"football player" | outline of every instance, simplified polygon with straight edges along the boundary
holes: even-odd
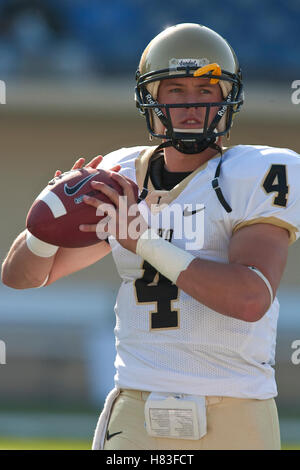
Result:
[[[243,105],[243,83],[237,58],[227,41],[209,28],[196,24],[179,24],[165,30],[151,41],[142,55],[136,76],[136,104],[146,121],[150,136],[162,140],[159,145],[119,149],[91,163],[96,167],[117,170],[111,175],[123,188],[126,199],[125,212],[116,192],[102,183],[93,182],[94,188],[106,194],[116,207],[111,225],[105,226],[109,240],[81,250],[44,246],[44,256],[39,256],[30,235],[24,231],[13,244],[3,265],[3,281],[15,289],[50,285],[61,277],[94,263],[111,251],[122,281],[116,303],[116,362],[115,387],[108,396],[95,433],[93,448],[109,450],[134,449],[280,449],[279,423],[274,398],[277,394],[273,367],[279,306],[276,294],[286,263],[288,246],[299,237],[300,219],[300,203],[298,185],[300,178],[300,158],[293,150],[254,145],[224,146],[223,138],[230,133],[233,119]],[[140,189],[139,201],[135,200],[130,180],[137,183]],[[84,202],[99,209],[99,200],[86,197]],[[81,225],[81,231],[97,231],[97,226]],[[75,163],[80,168],[84,161]]]

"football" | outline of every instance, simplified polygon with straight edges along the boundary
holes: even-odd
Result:
[[[122,196],[123,190],[119,184],[111,178],[109,172],[101,169],[86,168],[68,171],[52,179],[36,199],[29,210],[26,221],[26,227],[34,236],[43,241],[60,247],[73,248],[88,246],[99,242],[96,232],[83,232],[79,230],[79,224],[97,224],[102,218],[96,215],[96,211],[95,207],[89,206],[83,200],[83,195],[88,195],[96,198],[105,203],[111,204],[110,199],[102,193],[93,189],[90,183],[94,180],[95,181],[103,182],[115,189]],[[138,188],[136,184],[132,182],[136,198],[138,198]]]

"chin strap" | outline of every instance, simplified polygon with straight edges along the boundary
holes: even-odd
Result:
[[[192,134],[189,140],[187,133],[173,132],[172,138],[169,143],[178,151],[185,154],[191,155],[200,153],[209,147],[211,147],[217,137],[213,137],[215,136],[209,138],[195,139]]]

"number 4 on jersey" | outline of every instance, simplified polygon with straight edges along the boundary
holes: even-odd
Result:
[[[263,182],[263,187],[266,193],[276,192],[277,196],[274,197],[273,204],[282,207],[286,207],[287,203],[287,196],[289,191],[289,187],[287,183],[286,165],[278,164],[273,164],[267,174]]]
[[[159,329],[173,329],[179,327],[179,313],[176,309],[172,309],[172,302],[178,299],[178,287],[161,274],[156,271],[148,262],[144,261],[142,267],[144,271],[143,277],[136,280],[134,284],[136,291],[136,299],[138,303],[153,303],[155,306],[153,310],[150,314],[150,330]]]

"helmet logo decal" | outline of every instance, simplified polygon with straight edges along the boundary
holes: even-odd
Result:
[[[194,77],[198,77],[210,73],[208,72],[212,72],[213,75],[221,76],[221,69],[219,65],[215,63],[211,63],[213,64],[208,64],[204,66],[197,69],[194,73]],[[217,84],[219,81],[219,79],[213,78],[211,78],[209,83],[212,84]]]
[[[188,66],[195,67],[203,67],[209,64],[209,60],[206,58],[194,59],[196,58],[183,58],[181,59],[173,58],[169,60],[169,69],[173,70],[177,70],[178,67],[184,67]]]

